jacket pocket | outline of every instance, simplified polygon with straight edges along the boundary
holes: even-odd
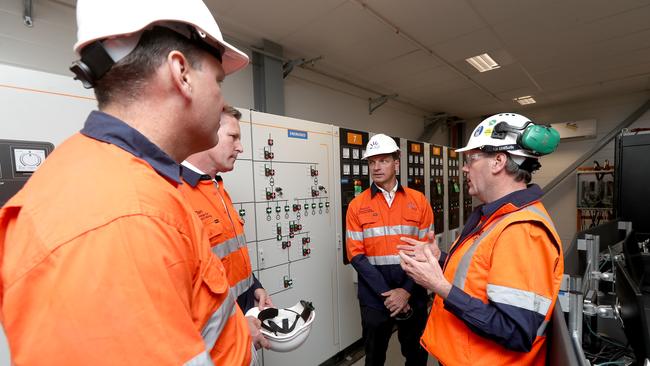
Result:
[[[205,224],[205,229],[209,239],[211,246],[214,246],[218,244],[224,231],[223,224],[220,222],[216,223]]]
[[[208,264],[202,274],[202,279],[205,286],[214,294],[222,294],[226,292],[229,287],[225,270],[222,264],[219,259],[215,256],[213,256]]]

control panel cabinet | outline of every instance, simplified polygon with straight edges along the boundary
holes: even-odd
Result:
[[[460,163],[459,154],[453,149],[449,147],[448,152],[447,167],[448,165],[448,182],[447,186],[449,198],[449,205],[448,209],[449,215],[449,229],[451,230],[459,228],[460,224],[460,193],[461,189],[460,176]]]
[[[369,139],[369,134],[368,132],[339,128],[340,156],[340,183],[342,214],[342,238],[345,239],[346,227],[345,223],[348,205],[353,199],[370,186],[370,178],[369,169],[367,161],[362,159]],[[343,240],[342,260],[346,265],[348,262],[345,247],[345,240]]]
[[[444,176],[443,146],[431,145],[430,148],[430,201],[434,216],[434,230],[436,234],[440,234],[444,232],[444,195],[445,191]]]
[[[425,194],[425,163],[424,144],[419,142],[407,141],[408,148],[407,163],[407,185],[408,187],[419,191]]]

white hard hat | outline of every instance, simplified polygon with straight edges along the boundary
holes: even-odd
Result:
[[[112,0],[108,1],[86,0],[77,0],[77,41],[74,46],[74,51],[81,55],[83,48],[97,41],[103,41],[102,45],[113,61],[117,62],[131,52],[137,45],[141,31],[155,25],[162,25],[178,31],[184,24],[193,27],[201,41],[218,50],[222,50],[222,65],[226,75],[241,69],[247,65],[249,60],[247,55],[224,40],[218,25],[207,6],[200,0]]]
[[[502,122],[504,122],[511,127],[522,130],[528,125],[533,122],[526,117],[515,113],[501,113],[489,117],[483,120],[474,130],[466,146],[455,151],[462,152],[475,149],[487,150],[491,152],[498,151],[502,151],[514,155],[513,158],[517,164],[521,164],[525,157],[537,158],[539,157],[523,149],[519,145],[517,140],[519,135],[516,133],[507,133],[501,138],[496,138],[492,136],[496,125]]]
[[[388,136],[384,134],[378,134],[371,137],[369,141],[364,155],[361,159],[366,159],[369,157],[382,154],[389,154],[399,150],[399,148],[393,138]]]
[[[315,318],[315,311],[311,302],[302,300],[295,305],[289,308],[267,308],[261,311],[256,307],[251,308],[245,315],[258,318],[262,324],[261,332],[270,343],[271,350],[279,352],[287,352],[296,349],[306,341]]]

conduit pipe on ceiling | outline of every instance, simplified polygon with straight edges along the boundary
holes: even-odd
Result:
[[[494,94],[465,74],[459,69],[451,63],[446,60],[434,51],[413,37],[402,31],[399,27],[395,26],[392,22],[373,9],[361,0],[351,0],[361,6],[363,10],[365,10],[382,23],[388,26],[395,33],[411,43],[426,54],[444,64],[458,75],[468,81],[480,90],[498,102],[503,104],[505,102]]]

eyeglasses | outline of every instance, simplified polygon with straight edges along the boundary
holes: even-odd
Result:
[[[464,162],[464,165],[467,166],[471,165],[473,161],[477,160],[486,155],[486,153],[480,152],[479,153],[469,154],[464,154],[463,158]]]

